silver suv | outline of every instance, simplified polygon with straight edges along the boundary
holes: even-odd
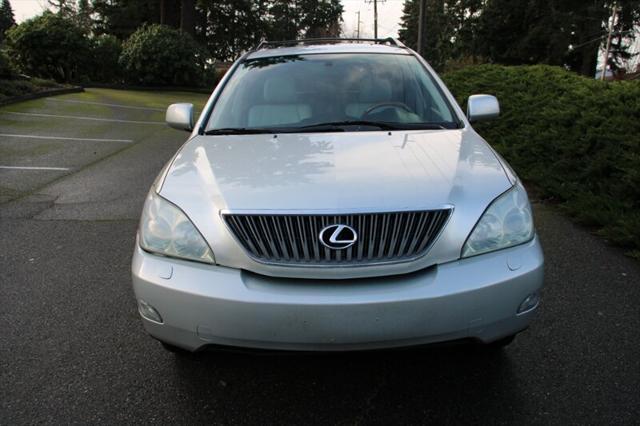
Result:
[[[132,264],[133,285],[144,328],[168,349],[194,351],[214,345],[283,350],[359,350],[397,347],[466,339],[501,347],[529,325],[538,306],[543,278],[543,254],[533,226],[531,208],[524,188],[511,168],[470,126],[471,121],[495,118],[500,112],[496,98],[486,95],[470,96],[466,116],[436,74],[420,56],[395,40],[337,40],[266,43],[240,57],[216,88],[195,125],[192,104],[171,104],[166,115],[169,126],[192,132],[189,139],[159,174],[146,199]]]

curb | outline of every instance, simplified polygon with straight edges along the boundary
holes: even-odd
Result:
[[[61,95],[66,94],[83,92],[85,88],[76,86],[69,88],[55,89],[42,91],[20,96],[10,98],[2,100],[0,100],[0,106],[3,106],[25,101],[30,100],[53,96]]]

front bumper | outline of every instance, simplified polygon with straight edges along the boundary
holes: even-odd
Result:
[[[132,272],[135,297],[154,307],[162,317],[162,324],[142,317],[145,329],[157,339],[190,350],[197,350],[209,344],[266,349],[299,350],[364,350],[417,345],[469,338],[488,343],[526,329],[538,306],[517,315],[519,306],[527,296],[539,292],[543,282],[543,256],[537,237],[529,243],[500,251],[438,265],[410,274],[386,277],[346,280],[310,280],[273,278],[235,269],[172,259],[149,254],[137,247],[133,259]]]

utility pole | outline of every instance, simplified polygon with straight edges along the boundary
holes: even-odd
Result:
[[[615,2],[613,5],[613,10],[611,20],[609,24],[609,29],[606,46],[603,65],[603,69],[601,75],[601,81],[605,80],[608,62],[611,45],[612,35],[617,15],[617,5]]]
[[[425,4],[425,0],[419,0],[419,20],[418,24],[417,45],[417,53],[422,56],[423,35],[424,29],[424,22]]]
[[[359,39],[360,37],[360,25],[361,21],[360,16],[361,12],[360,9],[357,13],[357,25],[356,38]]]
[[[377,0],[373,0],[374,6],[374,39],[377,39],[378,37],[378,19],[377,4]]]
[[[374,7],[374,39],[378,39],[378,13],[377,8],[378,0],[370,0],[366,2],[369,3],[373,3]],[[384,0],[379,1],[384,2]]]

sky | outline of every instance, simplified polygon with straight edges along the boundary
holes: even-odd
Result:
[[[341,0],[344,7],[343,20],[344,37],[354,37],[357,26],[357,12],[361,11],[360,18],[361,22],[360,33],[360,37],[373,37],[374,31],[374,23],[373,4],[365,2],[365,0]],[[378,3],[378,37],[397,37],[403,5],[403,0],[385,0],[387,1]]]
[[[46,0],[10,0],[10,3],[14,11],[15,18],[18,23],[20,23],[27,19],[31,17],[39,14],[46,8],[47,2]]]
[[[368,3],[364,0],[342,0],[344,7],[343,22],[344,37],[354,37],[357,26],[357,12],[361,11],[360,18],[361,22],[360,33],[360,37],[373,37],[374,30],[373,3]],[[378,4],[378,21],[379,37],[397,37],[397,33],[402,12],[403,0],[387,0]],[[10,0],[12,6],[14,10],[16,21],[19,23],[31,17],[41,13],[45,9],[47,4],[47,0]]]

